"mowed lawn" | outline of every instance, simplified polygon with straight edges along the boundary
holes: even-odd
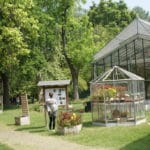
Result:
[[[6,145],[0,143],[0,150],[14,150]]]
[[[45,126],[45,121],[44,114],[43,112],[35,111],[33,110],[38,107],[33,105],[30,105],[30,113],[31,123],[30,125],[22,126],[16,126],[14,125],[15,121],[14,120],[15,116],[17,116],[21,115],[21,111],[20,108],[9,109],[4,111],[0,116],[0,123],[14,128],[19,131],[26,131],[28,132],[41,134],[45,136],[53,136],[74,142],[79,144],[97,147],[108,148],[110,148],[116,150],[145,150],[149,150],[150,148],[150,123],[149,125],[150,119],[150,111],[146,111],[147,123],[135,126],[126,126],[107,127],[93,126],[92,124],[91,113],[83,113],[83,128],[81,132],[79,134],[75,135],[69,135],[65,136],[57,135],[59,134],[53,132],[49,132]],[[79,107],[82,108],[82,107],[83,106],[78,103],[74,103],[75,108]]]

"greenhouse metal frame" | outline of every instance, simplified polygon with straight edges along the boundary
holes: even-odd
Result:
[[[113,68],[107,71],[102,75],[91,81],[90,85],[91,89],[90,94],[91,92],[92,102],[92,119],[93,125],[111,126],[122,125],[136,125],[142,123],[146,121],[145,116],[145,105],[144,107],[145,96],[144,79],[141,77],[137,75],[123,69],[117,66],[114,66]]]

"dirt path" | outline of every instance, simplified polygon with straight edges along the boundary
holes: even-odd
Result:
[[[81,145],[80,145],[66,141],[64,141],[60,139],[54,137],[48,136],[45,137],[40,135],[30,133],[15,131],[12,129],[5,127],[1,125],[0,126],[0,142],[9,146],[15,150],[101,150],[103,149],[98,149],[85,146]]]

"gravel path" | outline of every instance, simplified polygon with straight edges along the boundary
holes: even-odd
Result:
[[[35,134],[19,131],[14,131],[14,130],[4,126],[0,125],[0,143],[1,143],[5,144],[9,146],[15,150],[103,150],[105,149],[101,149],[93,148],[77,144],[66,141],[64,141],[55,137],[47,136],[43,136]]]

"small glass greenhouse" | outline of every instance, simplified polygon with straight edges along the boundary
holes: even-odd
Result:
[[[136,125],[142,123],[146,121],[145,116],[145,110],[144,103],[145,97],[144,80],[143,78],[125,70],[117,66],[114,66],[113,68],[109,70],[99,77],[90,82],[91,89],[92,105],[92,120],[94,125],[112,126],[115,125]]]

